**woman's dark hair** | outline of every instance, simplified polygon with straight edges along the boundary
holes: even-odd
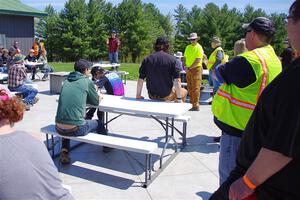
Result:
[[[300,0],[295,0],[297,1],[294,1],[289,10],[289,14],[292,18],[293,22],[297,22],[300,18]]]

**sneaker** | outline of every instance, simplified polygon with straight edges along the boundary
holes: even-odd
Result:
[[[104,153],[108,153],[114,149],[110,147],[103,146],[102,151]]]
[[[67,150],[64,149],[62,150],[61,151],[59,160],[61,164],[68,164],[72,161],[71,160],[69,156],[69,154]]]
[[[28,111],[30,110],[31,105],[26,103],[25,104],[25,110]]]
[[[47,76],[43,76],[42,79],[42,81],[46,81],[48,79]]]
[[[33,103],[34,104],[35,104],[39,101],[39,97],[35,97]]]

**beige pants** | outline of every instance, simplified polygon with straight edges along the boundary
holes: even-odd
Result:
[[[193,108],[199,108],[200,91],[201,87],[202,79],[202,67],[198,67],[190,70],[186,73],[187,84],[187,88],[189,93],[190,98],[190,102],[193,106]]]
[[[175,88],[172,88],[172,89],[171,93],[167,96],[162,98],[158,96],[149,94],[148,95],[150,99],[156,99],[166,101],[175,101],[177,100],[177,96]],[[181,97],[183,98],[181,98],[183,102],[185,102],[187,94],[187,90],[183,88],[181,88]]]

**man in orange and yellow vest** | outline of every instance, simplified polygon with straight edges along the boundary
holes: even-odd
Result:
[[[270,43],[275,32],[275,27],[273,22],[267,18],[263,17],[258,17],[249,24],[242,25],[246,30],[246,37],[245,35],[246,46],[249,51],[241,54],[225,64],[217,66],[213,72],[213,76],[223,83],[218,90],[214,97],[212,105],[212,111],[214,115],[214,120],[217,126],[221,129],[222,133],[220,144],[219,165],[219,169],[220,185],[224,182],[236,164],[236,155],[243,132],[250,117],[262,92],[265,88],[281,71],[281,63],[274,51]]]
[[[46,54],[44,44],[44,42],[40,41],[40,39],[39,38],[35,38],[35,40],[33,44],[34,54],[37,60],[39,59],[42,54]]]

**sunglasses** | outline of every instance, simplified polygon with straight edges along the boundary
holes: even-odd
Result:
[[[197,39],[190,39],[190,41],[195,41]]]

